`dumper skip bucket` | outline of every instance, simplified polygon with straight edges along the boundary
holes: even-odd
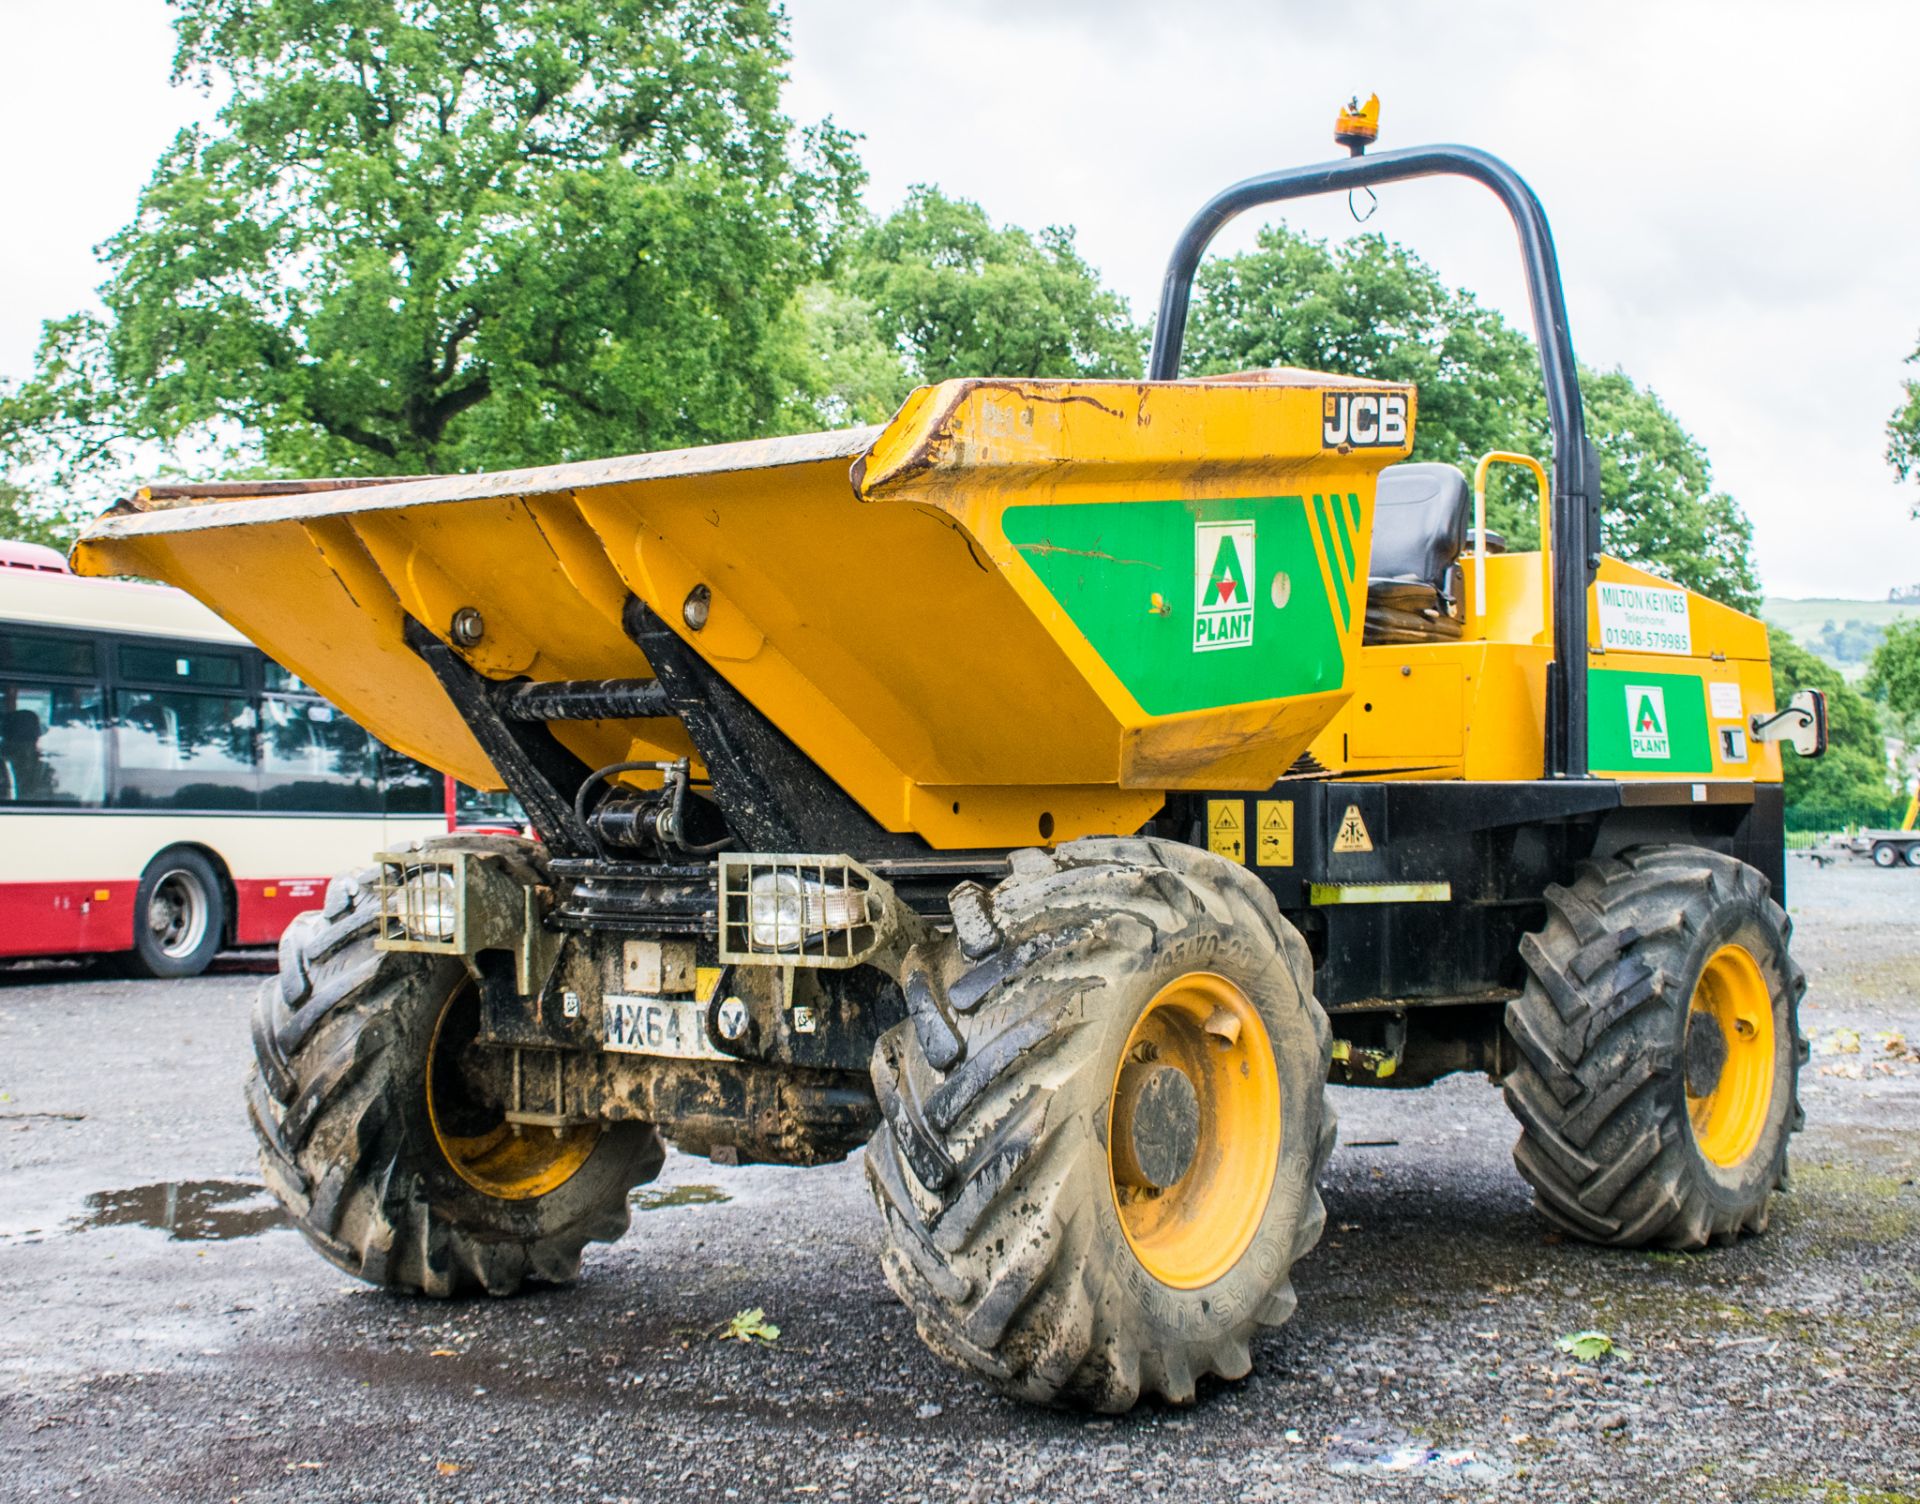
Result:
[[[888,830],[916,832],[937,848],[1004,846],[1139,828],[1174,788],[1264,788],[1287,769],[1344,701],[1361,630],[1376,475],[1411,449],[1412,390],[1289,372],[1172,383],[964,380],[918,390],[886,426],[499,473],[380,482],[288,482],[147,490],[91,525],[75,550],[80,571],[160,577],[197,597],[390,744],[473,785],[498,787],[498,775],[404,632],[412,617],[492,680],[636,679],[651,671],[627,629],[633,599],[645,604]],[[589,766],[692,751],[676,719],[556,723],[554,733]]]

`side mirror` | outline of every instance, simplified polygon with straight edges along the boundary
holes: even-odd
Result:
[[[1816,757],[1824,753],[1828,745],[1828,722],[1825,694],[1818,690],[1801,690],[1792,695],[1786,707],[1769,713],[1756,713],[1750,719],[1750,734],[1753,741],[1790,743],[1799,756]]]

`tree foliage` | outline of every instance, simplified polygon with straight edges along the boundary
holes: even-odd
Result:
[[[913,379],[930,383],[961,376],[1137,377],[1142,367],[1143,338],[1122,297],[1102,286],[1097,273],[1079,256],[1071,229],[1047,228],[1036,236],[1014,226],[995,227],[981,206],[921,185],[897,212],[869,226],[853,245],[846,276],[847,287],[871,306],[878,328],[904,355]]]
[[[1884,740],[1874,705],[1846,683],[1839,672],[1804,648],[1782,629],[1769,626],[1768,632],[1775,703],[1784,707],[1792,694],[1801,689],[1819,689],[1826,697],[1829,722],[1829,746],[1825,754],[1815,759],[1800,758],[1789,750],[1783,753],[1784,801],[1790,806],[1844,807],[1887,803],[1892,794]]]
[[[1920,478],[1920,380],[1909,378],[1902,383],[1903,401],[1890,417],[1887,426],[1888,446],[1885,458],[1902,481]],[[1908,364],[1920,364],[1920,348],[1908,357]],[[1914,516],[1920,519],[1920,503],[1916,503],[1913,510]]]
[[[849,139],[827,124],[797,137],[778,107],[785,47],[779,10],[764,0],[177,0],[175,74],[231,90],[213,128],[183,130],[162,157],[129,225],[104,245],[106,315],[49,323],[36,379],[0,406],[0,429],[86,463],[128,438],[175,444],[196,434],[244,435],[270,470],[410,473],[506,465],[741,437],[768,428],[782,401],[779,321],[790,291],[816,276],[860,182]]]
[[[1920,619],[1907,619],[1890,624],[1880,645],[1875,649],[1864,686],[1884,706],[1890,728],[1905,746],[1906,772],[1920,775]]]
[[[1287,364],[1420,385],[1414,458],[1450,462],[1470,470],[1481,454],[1495,447],[1546,456],[1549,442],[1544,395],[1533,341],[1464,291],[1450,288],[1418,256],[1373,234],[1332,246],[1275,225],[1261,231],[1255,250],[1210,261],[1200,271],[1186,347],[1185,369],[1204,374]],[[1600,454],[1607,551],[1746,611],[1757,609],[1760,592],[1751,556],[1751,526],[1733,498],[1714,489],[1707,454],[1657,397],[1619,372],[1582,375],[1588,430]],[[1531,488],[1498,471],[1489,491],[1489,522],[1518,547],[1538,546],[1537,507]]]
[[[0,478],[0,539],[40,544],[67,552],[78,533],[79,520],[36,500],[26,488]]]
[[[802,289],[790,312],[793,397],[783,420],[787,428],[809,428],[885,420],[914,386],[964,376],[1049,377],[1132,377],[1142,372],[1145,334],[1132,320],[1125,300],[1107,288],[1075,248],[1072,231],[1054,228],[1034,235],[1016,226],[995,226],[980,205],[919,185],[893,215],[866,222],[841,248],[830,280]]]

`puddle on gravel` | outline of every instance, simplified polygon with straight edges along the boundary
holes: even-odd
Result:
[[[192,1181],[159,1183],[118,1190],[93,1193],[86,1198],[87,1214],[69,1224],[72,1232],[112,1226],[141,1226],[165,1231],[171,1239],[182,1241],[223,1241],[256,1235],[285,1223],[284,1213],[259,1183],[223,1181]]]
[[[689,1184],[669,1188],[643,1187],[633,1192],[629,1198],[632,1206],[640,1212],[675,1207],[714,1204],[728,1202],[733,1198],[715,1186],[700,1184]]]

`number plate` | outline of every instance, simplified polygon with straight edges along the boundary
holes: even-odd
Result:
[[[705,1006],[691,999],[662,999],[629,995],[605,995],[605,1047],[611,1051],[667,1057],[724,1060],[730,1058],[711,1046],[705,1031]]]

